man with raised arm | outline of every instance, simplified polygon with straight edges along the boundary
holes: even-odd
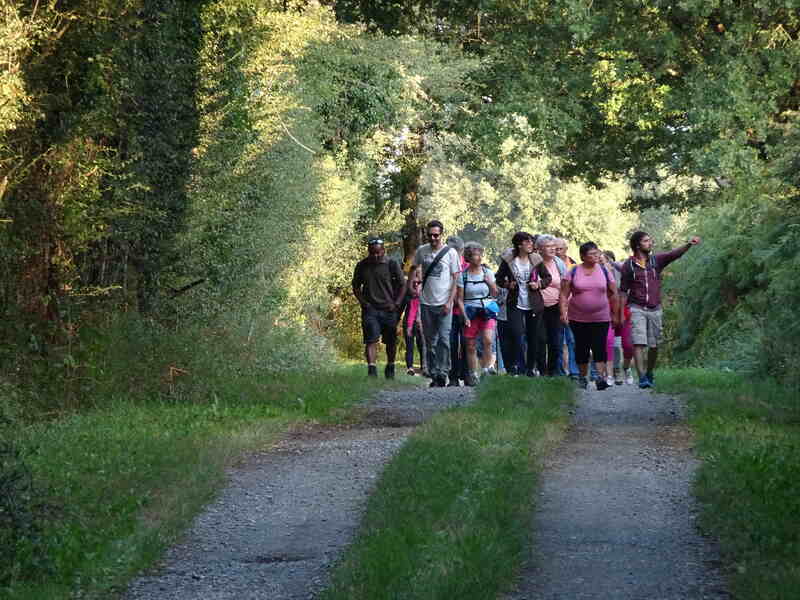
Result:
[[[452,312],[457,288],[456,280],[461,268],[461,260],[457,251],[443,242],[444,227],[440,221],[432,220],[427,224],[426,231],[430,242],[421,246],[417,249],[411,269],[420,269],[420,300],[423,335],[426,343],[427,362],[429,373],[432,378],[431,387],[445,387],[450,369],[450,332],[452,324]]]
[[[654,375],[658,354],[658,346],[662,335],[661,273],[669,264],[682,256],[693,246],[698,245],[701,241],[699,237],[692,237],[686,244],[666,253],[653,253],[653,241],[650,235],[642,231],[637,231],[630,237],[630,245],[633,255],[622,263],[620,287],[621,306],[627,302],[631,312],[632,338],[634,346],[634,359],[639,378],[639,388],[651,388],[654,383]],[[647,348],[647,357],[645,363],[645,352]]]

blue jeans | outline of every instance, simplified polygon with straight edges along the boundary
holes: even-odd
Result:
[[[562,347],[564,343],[567,345],[569,375],[574,376],[578,376],[579,374],[578,366],[575,359],[575,343],[574,336],[569,326],[564,326],[562,329]],[[558,361],[557,366],[557,374],[561,375],[565,375],[562,361]]]
[[[444,306],[432,306],[420,304],[421,317],[426,345],[427,364],[429,373],[433,378],[446,378],[450,369],[450,336],[453,315],[451,310],[444,314]]]

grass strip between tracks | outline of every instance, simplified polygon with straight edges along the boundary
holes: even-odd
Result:
[[[733,373],[702,369],[682,369],[659,372],[656,391],[686,394],[690,407],[690,421],[697,437],[697,450],[702,461],[695,484],[695,492],[702,504],[701,526],[720,540],[723,551],[731,565],[732,592],[737,599],[784,600],[797,598],[800,587],[800,405],[797,392],[770,381],[746,379]]]
[[[26,500],[39,506],[37,513],[26,513],[25,517],[36,520],[26,539],[18,540],[12,564],[0,564],[11,583],[0,587],[0,597],[21,600],[84,598],[110,598],[129,578],[156,559],[224,483],[225,468],[249,451],[269,446],[296,421],[335,422],[351,418],[347,407],[388,384],[382,379],[366,379],[363,366],[342,366],[324,374],[287,374],[263,385],[263,396],[227,401],[170,402],[166,401],[134,402],[124,398],[111,401],[102,409],[53,421],[25,426],[12,434],[22,467],[32,476],[35,496]],[[401,375],[396,386],[413,380]]]
[[[541,457],[561,438],[568,422],[568,408],[573,402],[574,384],[564,378],[540,379],[493,377],[479,385],[477,403],[446,411],[418,429],[386,468],[370,500],[359,535],[334,572],[331,586],[322,596],[323,600],[392,598],[482,600],[493,598],[510,584],[525,559],[531,528],[531,517]]]

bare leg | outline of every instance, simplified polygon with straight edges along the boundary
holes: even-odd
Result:
[[[650,347],[648,350],[647,363],[647,372],[651,374],[654,370],[657,362],[658,354],[658,348],[654,347]]]
[[[466,338],[467,361],[468,369],[469,373],[474,373],[478,368],[477,347],[476,342],[476,338]]]
[[[583,364],[578,364],[579,372],[581,377],[585,377],[584,378],[588,376],[589,368],[589,363],[585,363]]]
[[[377,360],[377,354],[378,342],[374,342],[365,346],[365,357],[368,365],[375,365]]]
[[[640,378],[645,374],[645,352],[647,347],[644,345],[634,345],[634,360],[637,372]]]
[[[492,351],[492,347],[494,331],[493,329],[487,329],[482,332],[483,352],[481,359],[481,366],[484,368],[489,368],[494,364],[495,358]]]
[[[607,376],[607,362],[595,362],[595,366],[599,377],[605,380]]]

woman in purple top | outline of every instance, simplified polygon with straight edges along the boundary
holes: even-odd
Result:
[[[596,382],[598,391],[608,388],[606,364],[606,342],[610,321],[617,325],[617,287],[613,276],[600,263],[601,252],[595,243],[587,242],[580,247],[580,255],[582,262],[572,267],[562,279],[559,303],[562,323],[571,326],[575,339],[575,354],[580,373],[579,382],[582,388],[586,389],[588,385],[588,372],[590,352],[594,360],[599,376]]]

